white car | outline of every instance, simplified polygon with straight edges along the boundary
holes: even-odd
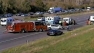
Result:
[[[48,29],[62,29],[63,27],[61,25],[57,24],[52,24],[54,25],[47,25]]]

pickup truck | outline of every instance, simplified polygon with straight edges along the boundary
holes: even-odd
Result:
[[[94,24],[94,16],[90,16],[88,19],[87,24],[89,25]]]
[[[64,19],[63,17],[63,22],[66,22],[67,25],[75,25],[76,24],[75,20],[69,17],[65,17]]]

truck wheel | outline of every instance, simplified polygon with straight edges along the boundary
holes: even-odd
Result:
[[[45,32],[43,31],[47,31],[43,29],[42,31]]]
[[[44,30],[41,29],[38,31],[42,32]]]
[[[47,28],[50,29],[51,29],[51,27]]]
[[[25,33],[26,32],[23,28],[21,31],[21,33]]]

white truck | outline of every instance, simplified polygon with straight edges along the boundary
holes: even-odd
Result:
[[[76,24],[75,20],[69,17],[66,17],[62,19],[62,22],[66,22],[67,25],[75,25]]]
[[[7,18],[2,18],[0,19],[0,23],[2,26],[6,26],[9,22],[10,23],[14,21],[14,18],[9,17]]]
[[[94,24],[94,16],[90,16],[87,22],[89,24]]]
[[[94,22],[94,16],[90,16],[89,20],[92,22]]]

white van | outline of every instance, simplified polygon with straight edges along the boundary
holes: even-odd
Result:
[[[76,23],[74,19],[73,21],[73,19],[69,17],[65,17],[64,19],[63,17],[63,22],[66,22],[68,26],[69,25],[73,25],[71,24],[75,25]]]
[[[9,23],[13,22],[14,20],[14,19],[10,17],[8,18],[1,18],[1,20],[0,24],[3,26],[5,26]]]
[[[94,16],[90,16],[89,20],[92,22],[94,22]]]

